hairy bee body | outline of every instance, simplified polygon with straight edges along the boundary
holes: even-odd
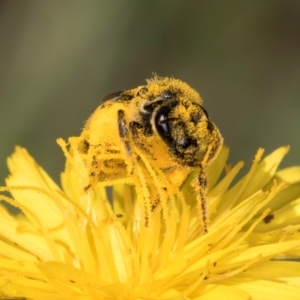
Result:
[[[136,169],[143,165],[152,166],[156,170],[163,171],[169,183],[178,189],[188,173],[199,167],[198,188],[200,210],[204,210],[206,190],[206,174],[205,169],[208,163],[212,161],[222,147],[223,139],[216,126],[211,122],[207,113],[203,107],[200,95],[191,87],[177,79],[155,77],[142,86],[128,90],[117,92],[104,97],[104,103],[98,107],[87,122],[79,138],[79,149],[89,174],[89,181],[86,185],[86,189],[98,183],[111,184],[118,182],[134,183],[136,179]],[[203,222],[207,222],[205,213],[203,213]]]

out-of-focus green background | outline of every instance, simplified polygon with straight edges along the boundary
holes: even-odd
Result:
[[[284,165],[300,164],[300,143],[299,139],[300,117],[300,0],[290,0],[216,1],[212,0],[194,1],[167,0],[161,1],[97,1],[89,0],[17,1],[1,0],[0,8],[0,184],[4,183],[4,178],[7,174],[6,158],[13,150],[15,145],[25,146],[39,163],[58,181],[65,162],[62,153],[55,141],[57,137],[66,137],[79,134],[84,122],[99,104],[102,95],[122,89],[140,85],[155,72],[162,76],[172,76],[182,79],[198,90],[212,119],[219,127],[231,149],[231,163],[245,159],[249,163],[258,147],[264,147],[268,152],[281,145],[292,145],[291,152]]]

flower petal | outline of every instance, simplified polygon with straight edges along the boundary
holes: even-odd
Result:
[[[240,273],[240,277],[259,279],[263,278],[268,280],[291,284],[300,287],[300,262],[284,261],[271,261],[266,263],[250,269],[241,274]]]
[[[244,291],[250,294],[252,298],[250,299],[259,300],[281,300],[285,299],[292,300],[298,300],[300,293],[300,287],[285,284],[261,279],[242,278],[234,277],[225,281],[224,280],[224,284]]]

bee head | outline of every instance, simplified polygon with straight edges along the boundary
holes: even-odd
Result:
[[[183,165],[192,166],[199,166],[201,163],[205,154],[209,151],[207,161],[208,162],[214,158],[222,144],[222,138],[216,126],[210,120],[208,114],[202,105],[202,100],[198,94],[188,86],[180,87],[176,89],[176,85],[172,86],[168,85],[168,90],[165,90],[155,97],[145,102],[143,108],[143,112],[151,115],[151,127],[153,132],[156,132],[161,139],[167,146],[172,156]]]

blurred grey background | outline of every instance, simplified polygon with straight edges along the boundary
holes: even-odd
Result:
[[[67,1],[17,1],[1,0],[0,5],[0,133],[1,140],[0,155],[0,184],[4,183],[4,178],[7,174],[6,159],[16,145],[24,146],[44,169],[57,181],[64,166],[64,156],[54,140],[80,134],[84,122],[99,104],[102,95],[112,92],[141,85],[155,72],[162,76],[173,76],[187,82],[200,92],[211,118],[219,127],[225,138],[225,142],[231,149],[231,163],[246,160],[248,167],[258,147],[264,147],[268,152],[281,145],[292,145],[291,152],[283,165],[300,164],[300,143],[299,139],[300,117],[300,0],[288,0],[216,1],[212,0],[194,1],[167,0],[161,1]]]

